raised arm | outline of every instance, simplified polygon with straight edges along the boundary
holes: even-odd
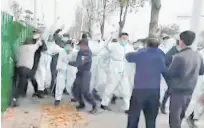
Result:
[[[134,52],[129,52],[131,53],[127,53],[126,56],[125,56],[127,61],[133,63],[137,61],[138,59],[138,53]]]

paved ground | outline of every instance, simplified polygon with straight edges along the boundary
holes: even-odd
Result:
[[[86,115],[88,122],[88,128],[126,128],[127,120],[127,116],[121,112],[119,108],[114,105],[110,107],[114,108],[114,112],[101,111],[101,113],[94,115],[86,114]],[[41,104],[53,104],[54,100],[52,97],[47,97],[43,100],[35,99],[31,98],[31,90],[29,90],[29,94],[28,94],[27,98],[19,100],[21,104],[20,107],[16,109],[19,110],[32,110],[33,112],[37,111],[36,105],[37,106],[39,106]],[[168,115],[165,115],[159,114],[157,121],[157,128],[168,128]],[[145,125],[143,116],[141,116],[140,123],[140,128],[145,128]],[[69,100],[68,96],[65,95],[63,99],[63,104],[69,102]],[[203,119],[200,123],[200,128],[204,128],[204,121]],[[185,123],[185,121],[184,120],[183,127],[184,128],[188,128],[188,127]],[[118,101],[117,104],[120,105],[122,101]],[[33,118],[28,118],[27,121],[31,120]],[[89,105],[86,111],[88,111],[88,109],[90,109]],[[17,127],[13,127],[11,128],[15,128]],[[43,127],[38,127],[41,128]],[[17,118],[16,120],[18,120]],[[23,128],[22,126],[21,128]],[[44,126],[43,128],[45,128]]]

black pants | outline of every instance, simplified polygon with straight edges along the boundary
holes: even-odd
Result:
[[[17,68],[16,69],[16,73],[17,73],[15,77],[15,80],[18,81],[16,85],[14,86],[13,87],[13,98],[18,98],[20,94],[25,95],[26,95],[27,90],[28,86],[28,80],[30,79],[32,83],[34,90],[35,94],[38,90],[38,86],[37,82],[34,77],[34,75],[30,69],[25,67],[19,67]]]
[[[181,124],[184,117],[185,117],[185,113],[188,106],[191,100],[191,94],[188,95],[179,93],[172,93],[170,97],[170,107],[169,122],[170,128],[181,128]]]
[[[55,93],[55,81],[57,76],[57,72],[56,68],[59,54],[57,54],[53,56],[52,59],[50,67],[51,73],[51,83],[50,87],[52,90],[53,86],[54,88],[53,92]]]
[[[138,126],[140,115],[141,110],[143,110],[145,118],[146,124],[146,128],[155,128],[156,126],[156,119],[158,114],[159,104],[160,92],[157,88],[157,90],[149,89],[151,90],[141,89],[138,90],[134,89],[132,95],[130,102],[130,106],[128,114],[128,124],[127,128],[138,128]]]
[[[72,91],[73,91],[73,94],[76,99],[79,103],[81,105],[85,105],[83,98],[86,98],[84,99],[93,106],[96,106],[96,102],[91,92],[90,93],[90,88],[91,72],[89,71],[85,71],[81,72],[78,72],[76,75],[76,77]]]

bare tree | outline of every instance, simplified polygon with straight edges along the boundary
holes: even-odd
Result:
[[[80,38],[79,35],[76,34],[79,33],[81,30],[83,26],[81,25],[83,25],[82,22],[83,22],[82,19],[83,18],[82,13],[83,10],[82,9],[80,6],[78,6],[75,12],[75,24],[73,24],[71,28],[69,30],[70,35],[75,38]]]
[[[11,6],[11,9],[13,13],[15,19],[18,20],[19,20],[20,17],[22,13],[22,9],[23,10],[21,6],[20,8],[20,5],[15,1],[14,0]]]
[[[129,8],[130,10],[131,11],[133,10],[131,9],[136,9],[136,13],[139,8],[144,6],[146,0],[117,0],[119,3],[120,10],[119,21],[119,33],[121,33],[125,25],[127,15]]]
[[[158,38],[160,36],[161,32],[161,31],[158,27],[159,14],[161,6],[161,0],[151,0],[151,16],[149,28],[149,37],[153,37]]]

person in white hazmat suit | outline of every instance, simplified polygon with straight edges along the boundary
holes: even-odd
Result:
[[[63,52],[63,48],[62,48],[59,46],[53,41],[52,42],[48,42],[46,43],[47,47],[47,51],[41,52],[41,56],[39,61],[39,65],[35,75],[36,80],[38,84],[38,88],[39,94],[42,98],[44,97],[44,93],[43,93],[46,88],[49,88],[51,81],[51,73],[50,66],[52,58],[52,56],[61,52],[62,50]]]
[[[133,86],[133,82],[130,82],[130,74],[132,73],[128,73],[128,70],[126,70],[127,63],[128,63],[125,58],[125,55],[130,52],[134,51],[133,46],[129,47],[128,42],[129,38],[128,33],[122,33],[119,35],[120,39],[119,43],[109,43],[107,47],[110,52],[110,58],[109,69],[107,79],[107,84],[104,91],[102,98],[101,104],[101,108],[105,110],[110,110],[110,108],[108,106],[111,99],[114,93],[116,93],[118,90],[119,88],[121,97],[123,98],[124,104],[123,110],[127,113],[129,109],[131,95]],[[136,69],[131,69],[134,70]]]
[[[62,98],[63,92],[65,88],[69,92],[67,93],[71,94],[71,89],[73,84],[76,77],[77,68],[67,64],[73,60],[73,56],[72,56],[74,52],[72,52],[73,47],[69,44],[65,44],[67,45],[63,48],[65,49],[59,53],[59,56],[57,64],[57,69],[58,73],[57,75],[56,82],[55,99],[55,104],[56,106],[59,105]]]
[[[91,49],[92,53],[92,62],[91,71],[93,75],[92,76],[90,86],[90,90],[92,90],[96,85],[96,81],[97,67],[100,55],[99,57],[99,55],[101,51],[104,46],[104,42],[102,41],[91,41],[90,39],[89,44],[89,48]]]
[[[204,116],[204,75],[200,76],[199,75],[196,87],[194,91],[192,99],[190,104],[188,108],[186,113],[187,119],[187,123],[189,124],[190,128],[198,128],[197,124],[195,123],[197,122],[202,118],[200,117]],[[201,49],[199,52],[201,55],[204,61],[204,49]]]
[[[109,68],[110,56],[110,50],[109,52],[105,46],[103,46],[103,47],[98,56],[97,55],[98,59],[98,62],[95,62],[95,68],[94,72],[95,74],[93,78],[92,76],[91,84],[93,88],[92,92],[96,100],[97,100],[101,101],[101,97],[103,93],[107,83],[107,77]]]

